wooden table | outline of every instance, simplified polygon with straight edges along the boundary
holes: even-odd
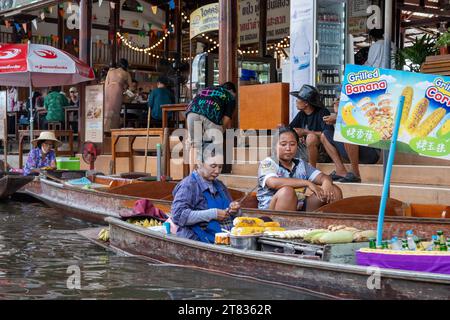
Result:
[[[65,130],[69,130],[70,129],[69,122],[69,118],[70,114],[76,115],[77,119],[79,119],[79,107],[66,107],[65,109],[64,107],[65,117]],[[74,136],[78,136],[77,132],[76,134],[75,132]]]
[[[73,130],[55,130],[57,131],[50,130],[50,131],[54,133],[57,139],[63,137],[69,137],[69,150],[65,151],[58,151],[56,144],[55,146],[56,156],[74,156],[73,139]],[[30,136],[30,130],[19,130],[19,167],[23,169],[23,142],[24,138]],[[49,130],[33,130],[33,139],[39,137],[40,133],[45,131],[49,131]]]
[[[116,157],[127,157],[129,162],[129,171],[133,172],[134,168],[133,157],[134,154],[133,147],[134,142],[137,137],[142,136],[147,137],[147,129],[111,129],[111,147],[113,166],[112,171],[114,175],[116,172]],[[128,148],[128,152],[116,152],[116,145],[118,141],[121,137],[125,137],[129,138]],[[164,140],[164,133],[163,129],[155,129],[153,128],[149,130],[149,136],[156,136],[160,138],[162,143]]]
[[[164,136],[165,168],[166,168],[165,172],[166,176],[170,176],[170,162],[171,158],[170,141],[169,137],[171,133],[172,133],[174,129],[169,129],[168,118],[168,112],[176,112],[176,116],[177,120],[176,122],[178,128],[179,120],[179,112],[185,112],[188,105],[189,104],[183,103],[181,104],[171,104],[161,105],[162,113],[162,127],[164,130]],[[183,163],[183,176],[186,176],[189,172],[189,164]],[[187,150],[184,147],[183,150]]]
[[[168,112],[177,112],[177,124],[179,121],[179,112],[185,112],[188,105],[189,104],[182,103],[184,104],[171,104],[161,105],[162,115],[162,128],[168,128]]]

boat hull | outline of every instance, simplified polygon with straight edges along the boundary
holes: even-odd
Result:
[[[5,199],[11,196],[12,195],[21,188],[32,181],[35,178],[31,176],[13,175],[4,175],[4,176],[0,178],[0,199]]]
[[[122,194],[120,195],[102,191],[86,190],[47,180],[43,179],[29,183],[24,187],[23,191],[57,209],[60,213],[76,217],[85,220],[103,224],[104,217],[114,217],[119,218],[121,213],[129,215],[135,202],[141,198]],[[350,226],[363,230],[375,230],[377,226],[377,216],[334,213],[276,211],[243,208],[243,215],[254,217],[267,216],[279,222],[281,226],[290,227],[296,226],[303,228],[325,228],[333,224]],[[413,230],[417,236],[428,239],[440,229],[446,234],[450,234],[450,219],[405,217],[390,216],[385,217],[383,231],[384,238],[390,238],[394,236],[403,236],[407,230]],[[171,202],[167,200],[151,199],[154,204],[165,212],[170,212]]]
[[[135,255],[140,255],[166,263],[195,267],[217,272],[226,273],[237,276],[242,276],[326,294],[339,298],[354,299],[448,299],[450,295],[450,276],[446,275],[383,269],[378,269],[380,282],[373,281],[377,275],[373,269],[351,265],[346,265],[281,256],[263,252],[238,250],[229,247],[212,245],[180,238],[156,232],[124,222],[114,218],[107,218],[110,228],[110,246]]]

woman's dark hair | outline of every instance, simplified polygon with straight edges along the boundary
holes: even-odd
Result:
[[[166,76],[159,76],[157,80],[157,82],[162,84],[167,87],[171,86],[170,85],[170,79]]]
[[[128,70],[128,65],[129,67],[128,61],[125,59],[123,58],[119,60],[118,66],[123,69],[126,70]]]
[[[297,133],[293,128],[289,127],[281,127],[274,132],[272,142],[272,155],[274,155],[276,154],[277,146],[280,136],[285,133],[292,133],[297,143],[298,146],[300,139]]]
[[[383,39],[384,35],[384,30],[382,29],[371,29],[369,32],[369,36],[373,37],[376,41],[377,40]]]
[[[221,86],[226,89],[234,92],[235,94],[236,92],[236,87],[234,83],[230,82],[226,82],[221,85]]]

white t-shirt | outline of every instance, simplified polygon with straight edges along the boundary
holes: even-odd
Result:
[[[378,68],[386,68],[386,58],[384,55],[384,45],[385,41],[383,39],[377,41],[371,45],[368,54],[368,58],[364,65],[370,66]],[[391,43],[391,55],[395,54],[396,49],[394,43]],[[392,58],[390,58],[391,62],[390,64],[390,68],[394,68]]]

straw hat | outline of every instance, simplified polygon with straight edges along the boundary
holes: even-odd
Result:
[[[37,142],[42,141],[53,141],[59,146],[63,145],[62,144],[58,139],[56,139],[55,135],[53,132],[49,131],[43,131],[45,132],[41,132],[38,138],[33,140],[32,141],[33,145],[36,147]]]

